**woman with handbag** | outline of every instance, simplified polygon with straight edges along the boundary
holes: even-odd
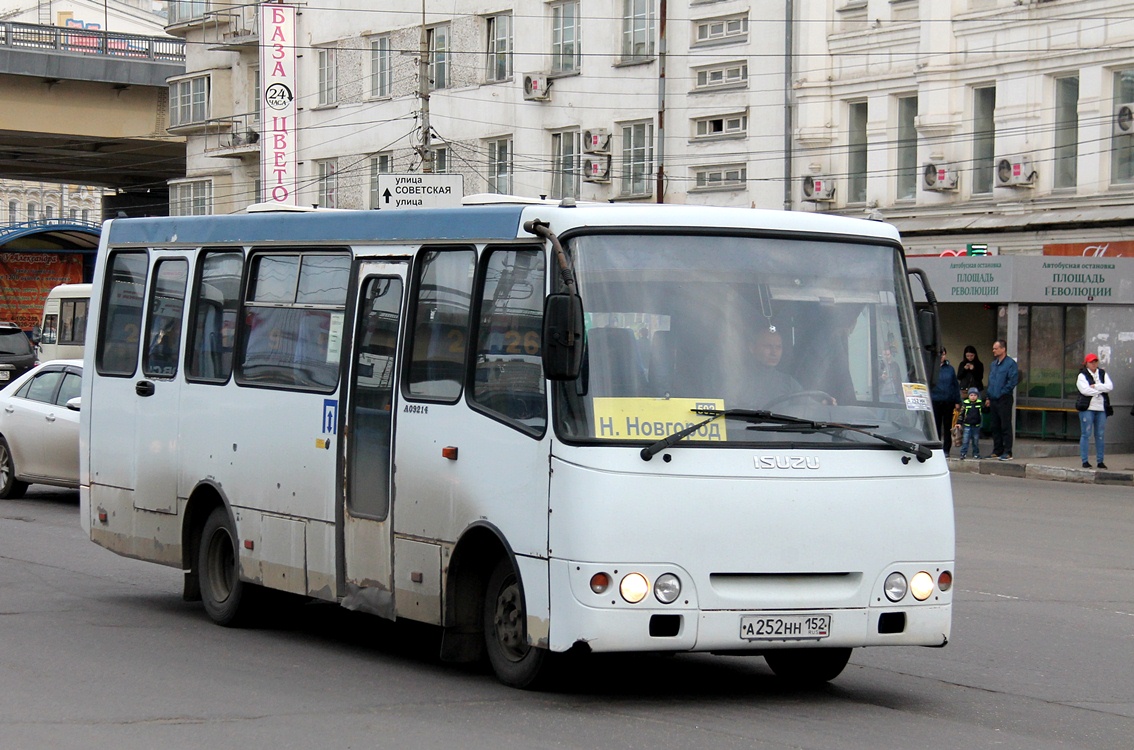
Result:
[[[1079,413],[1081,430],[1080,443],[1080,451],[1083,469],[1091,468],[1088,458],[1090,436],[1094,434],[1097,465],[1099,469],[1107,469],[1104,460],[1104,443],[1106,418],[1113,413],[1109,399],[1109,393],[1113,388],[1113,383],[1104,370],[1099,368],[1099,358],[1093,353],[1088,353],[1084,360],[1084,365],[1077,377],[1077,387],[1080,394],[1076,402],[1076,408]]]

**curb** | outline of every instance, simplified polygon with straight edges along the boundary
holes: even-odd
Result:
[[[964,460],[949,458],[947,462],[951,472],[976,474],[1089,484],[1099,484],[1123,486],[1134,486],[1134,473],[1130,472],[1058,467],[1020,461],[1004,462],[992,459]]]

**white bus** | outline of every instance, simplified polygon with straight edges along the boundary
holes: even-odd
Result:
[[[762,655],[778,676],[801,683],[834,679],[857,646],[945,646],[951,626],[954,526],[950,479],[927,396],[937,331],[934,305],[914,301],[898,233],[884,223],[799,213],[666,205],[562,205],[535,203],[442,209],[318,212],[112,220],[101,235],[83,392],[80,513],[92,540],[120,554],[184,569],[186,594],[222,626],[247,622],[265,588],[291,592],[379,615],[441,625],[441,656],[458,662],[486,658],[503,683],[526,688],[563,652],[720,652]],[[754,341],[776,340],[778,362],[758,361]]]
[[[81,359],[84,355],[85,336],[91,287],[89,283],[60,284],[51,289],[46,299],[36,342],[39,361],[60,359]]]

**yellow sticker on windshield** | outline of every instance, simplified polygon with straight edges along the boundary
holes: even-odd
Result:
[[[699,415],[692,410],[724,410],[724,399],[660,398],[593,398],[593,432],[596,437],[605,439],[658,440],[705,420],[706,416]],[[717,419],[699,428],[689,439],[713,441],[726,441],[725,419]]]

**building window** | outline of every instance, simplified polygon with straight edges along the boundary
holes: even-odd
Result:
[[[428,73],[431,89],[441,89],[449,87],[449,28],[447,24],[427,29],[428,59]]]
[[[743,136],[747,131],[747,114],[739,113],[739,114],[701,118],[694,121],[694,132],[696,138],[712,138],[718,136]]]
[[[748,35],[748,18],[744,16],[710,19],[694,22],[694,44],[720,42],[737,42],[746,40]]]
[[[580,192],[580,167],[581,135],[579,131],[552,133],[553,170],[552,175],[551,197],[557,199],[568,197],[577,198]]]
[[[695,173],[695,181],[694,190],[744,189],[746,185],[746,166],[742,164],[727,165],[696,168]]]
[[[1077,181],[1079,76],[1060,77],[1055,81],[1056,109],[1055,113],[1054,188],[1075,188]]]
[[[38,210],[38,204],[34,202],[30,202],[27,204],[28,214],[28,221],[35,221],[39,219]]]
[[[387,174],[391,172],[391,155],[387,154],[380,154],[370,159],[370,209],[377,209],[381,207],[382,203],[382,198],[378,190],[379,175],[383,174]]]
[[[90,222],[90,209],[83,208],[81,214],[81,220],[84,222]]]
[[[503,194],[510,194],[512,190],[512,142],[510,138],[488,141],[488,192]]]
[[[326,106],[336,104],[338,100],[336,60],[336,49],[318,49],[318,100],[319,106]]]
[[[639,60],[651,57],[654,53],[654,23],[653,0],[623,0],[623,12],[621,56],[623,60]]]
[[[1134,129],[1128,130],[1119,135],[1118,129],[1111,127],[1113,134],[1112,145],[1112,174],[1111,179],[1113,183],[1124,184],[1134,183]],[[1134,69],[1117,72],[1114,80],[1113,109],[1116,116],[1121,105],[1134,102]]]
[[[170,127],[175,127],[205,122],[209,116],[209,76],[199,76],[174,81],[169,84],[169,95]]]
[[[327,208],[337,208],[337,193],[338,183],[337,160],[332,160],[317,161],[318,169],[318,205]]]
[[[902,200],[915,200],[920,171],[917,160],[917,133],[915,123],[918,111],[918,98],[913,96],[899,98],[897,104],[898,125],[897,130],[897,199]]]
[[[54,206],[48,203],[45,207],[45,219],[50,220],[54,218]]]
[[[9,201],[8,206],[8,215],[10,224],[19,222],[19,206],[17,201]]]
[[[977,194],[991,193],[993,189],[993,182],[995,151],[995,124],[994,120],[995,104],[995,86],[974,88],[973,130],[973,182],[972,193]]]
[[[392,67],[390,39],[387,35],[371,40],[371,89],[370,93],[372,97],[384,97],[392,94]]]
[[[169,184],[170,196],[170,216],[212,215],[212,180],[194,180],[173,183]]]
[[[747,85],[748,68],[746,62],[736,62],[707,68],[696,70],[696,81],[695,90],[712,89],[723,87],[740,86]]]
[[[512,14],[501,14],[487,17],[487,59],[486,80],[491,81],[503,81],[511,78],[513,71],[512,38]]]
[[[622,129],[622,165],[621,194],[625,196],[646,195],[651,194],[652,158],[652,122],[643,122],[624,125]]]
[[[185,22],[196,19],[203,18],[208,10],[208,4],[207,0],[171,0],[167,5],[168,20],[171,25]]]
[[[552,4],[552,60],[551,73],[575,72],[579,70],[581,61],[579,7],[578,0]]]
[[[68,217],[71,221],[75,221],[78,217],[78,210],[72,207],[68,211]]]
[[[848,153],[848,202],[855,203],[865,202],[867,197],[867,102],[854,102],[849,104]]]

